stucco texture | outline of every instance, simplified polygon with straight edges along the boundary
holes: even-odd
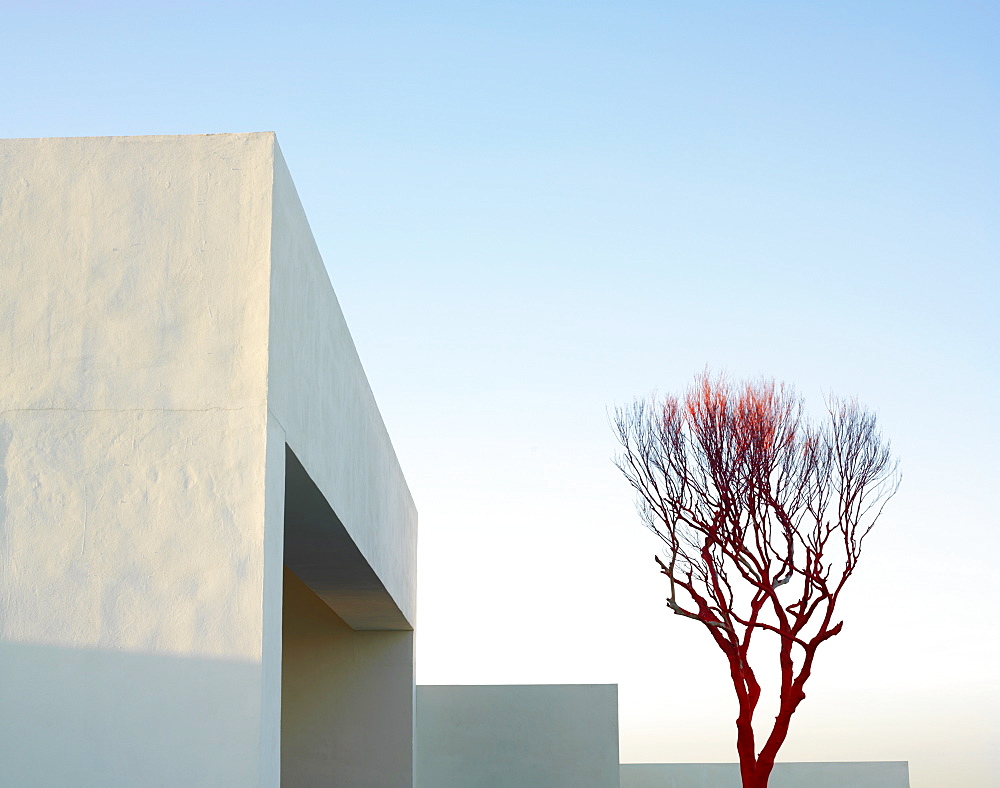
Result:
[[[414,620],[416,511],[273,134],[0,140],[0,472],[0,785],[278,785],[279,775],[286,448],[293,447],[364,558],[382,609],[397,611],[391,627],[408,632]],[[352,626],[371,626],[361,605]],[[412,710],[412,686],[397,702]]]

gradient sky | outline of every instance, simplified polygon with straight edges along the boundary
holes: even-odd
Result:
[[[1000,5],[986,2],[467,2],[261,3],[61,3],[0,1],[3,83],[0,137],[162,134],[275,130],[420,510],[418,681],[422,683],[618,682],[622,756],[624,761],[735,761],[735,704],[723,659],[697,624],[667,614],[652,541],[639,525],[628,488],[613,467],[608,409],[654,391],[679,391],[704,367],[787,380],[818,410],[825,392],[855,395],[876,410],[902,461],[903,487],[875,532],[843,605],[845,632],[823,647],[782,760],[909,760],[913,788],[994,786],[1000,774],[1000,615],[997,419],[1000,212]]]

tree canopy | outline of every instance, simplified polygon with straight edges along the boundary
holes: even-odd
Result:
[[[786,738],[791,716],[802,700],[818,646],[843,630],[833,614],[841,592],[858,565],[863,543],[898,484],[897,462],[878,429],[875,416],[852,399],[828,398],[826,419],[816,424],[805,418],[802,399],[788,386],[765,380],[736,383],[705,372],[683,396],[638,401],[616,411],[615,427],[622,449],[615,462],[635,491],[641,520],[663,542],[663,555],[654,557],[669,584],[668,606],[676,614],[701,622],[727,657],[739,705],[737,741],[744,787],[766,786],[777,751]],[[762,691],[749,655],[754,634],[760,632],[779,638],[780,698],[775,724],[758,752],[752,722]]]

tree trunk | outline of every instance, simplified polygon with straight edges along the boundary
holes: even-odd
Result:
[[[756,761],[753,773],[754,782],[748,783],[744,780],[744,788],[767,788],[770,774],[773,768],[776,755],[788,734],[791,718],[797,707],[805,697],[798,681],[790,693],[782,697],[781,704],[771,734]],[[804,681],[800,675],[800,681]]]
[[[740,761],[740,768],[743,788],[766,788],[766,781],[760,784],[757,780],[757,763],[755,751],[754,734],[752,727],[751,716],[741,713],[737,721],[737,748]]]
[[[770,763],[757,762],[751,782],[747,783],[744,779],[744,788],[767,788],[769,781],[770,774],[773,768],[773,761]]]

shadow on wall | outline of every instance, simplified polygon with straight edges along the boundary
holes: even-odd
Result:
[[[0,652],[0,786],[105,785],[186,786],[253,785],[258,778],[259,764],[246,762],[245,753],[258,751],[261,711],[258,703],[261,665],[231,660],[3,643]],[[199,719],[203,724],[189,725],[191,719]]]
[[[354,631],[287,567],[284,571],[282,655],[281,784],[294,787],[332,785],[398,788],[412,781],[413,631]]]

